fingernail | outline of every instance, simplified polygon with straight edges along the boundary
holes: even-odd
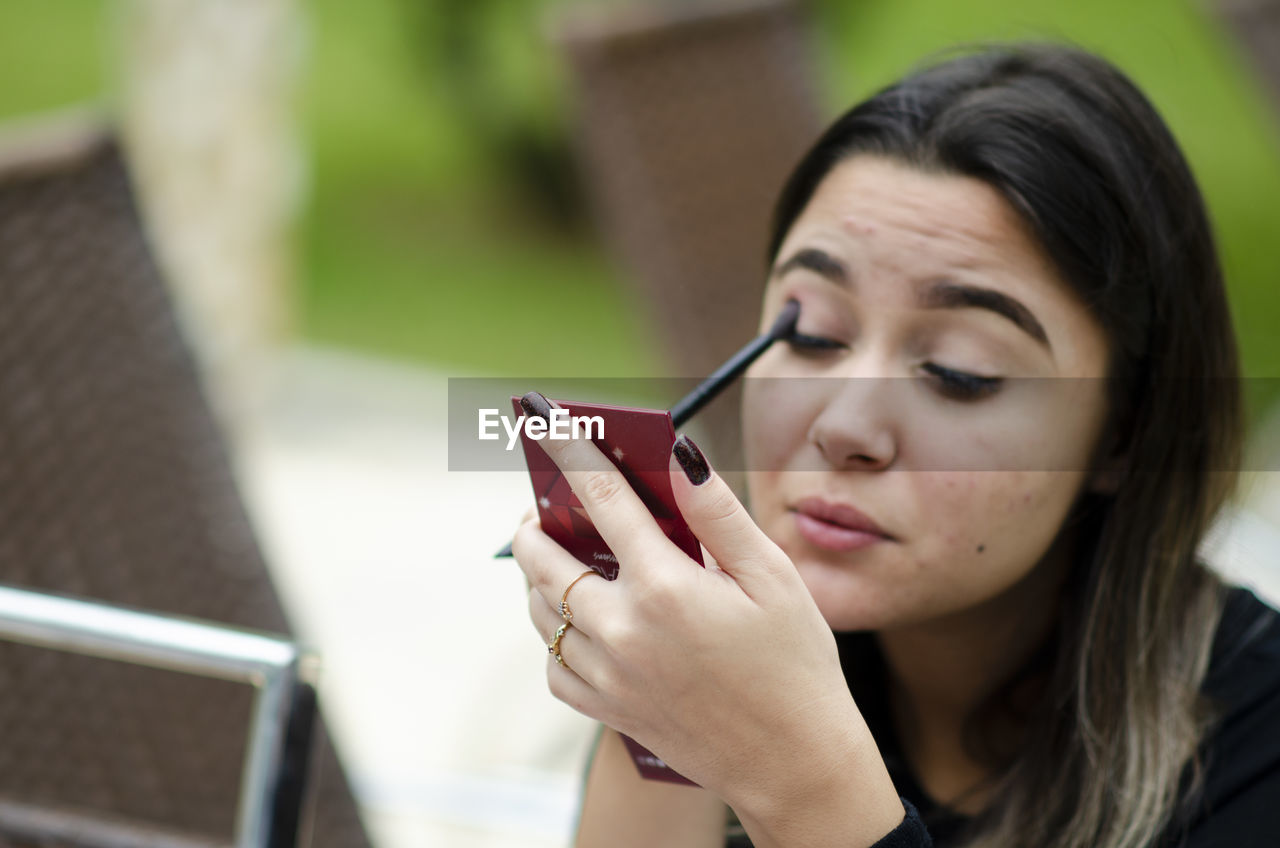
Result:
[[[551,405],[545,396],[535,391],[530,391],[521,397],[520,404],[528,416],[545,420],[550,420]]]
[[[697,446],[687,436],[682,434],[674,443],[673,452],[678,462],[693,485],[700,486],[710,478],[710,471],[709,466],[704,456]]]

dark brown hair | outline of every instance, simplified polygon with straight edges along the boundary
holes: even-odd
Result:
[[[1083,496],[1072,517],[1080,559],[1063,596],[1059,631],[1039,655],[1048,684],[1023,746],[998,764],[1001,783],[992,806],[976,821],[971,845],[1135,848],[1148,845],[1173,820],[1197,773],[1196,754],[1209,720],[1199,695],[1221,609],[1221,585],[1198,561],[1195,550],[1234,486],[1242,429],[1237,356],[1218,257],[1201,193],[1172,135],[1152,105],[1126,76],[1104,60],[1074,48],[1051,45],[986,47],[914,73],[845,113],[827,130],[794,170],[778,201],[769,249],[771,263],[793,223],[834,165],[859,153],[891,157],[924,171],[972,176],[990,185],[1021,215],[1058,271],[1103,327],[1109,340],[1109,425],[1100,449],[1123,469],[1114,493]]]

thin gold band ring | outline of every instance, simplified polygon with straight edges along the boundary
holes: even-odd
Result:
[[[573,613],[568,604],[568,596],[571,589],[582,579],[590,575],[598,575],[598,572],[593,569],[588,569],[574,579],[566,588],[562,594],[562,597],[558,606],[558,610],[563,620],[567,624],[571,624],[573,619]]]

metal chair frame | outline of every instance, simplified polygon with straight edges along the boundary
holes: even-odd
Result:
[[[100,603],[72,599],[0,585],[0,638],[36,646],[250,684],[256,688],[236,817],[235,848],[282,848],[295,842],[296,826],[283,835],[278,820],[285,819],[295,825],[303,793],[280,779],[293,757],[305,759],[306,751],[290,751],[287,744],[291,725],[310,726],[310,716],[297,713],[314,709],[314,700],[297,697],[298,689],[309,685],[300,675],[307,659],[296,643],[278,637],[235,628],[120,608]]]

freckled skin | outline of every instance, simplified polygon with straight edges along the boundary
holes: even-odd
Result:
[[[801,267],[769,282],[761,324],[767,328],[789,297],[801,301],[799,332],[840,340],[848,348],[815,356],[777,344],[750,369],[742,404],[751,509],[758,523],[791,557],[830,625],[837,630],[891,628],[989,609],[994,602],[1017,610],[1019,591],[1038,579],[1057,579],[1069,565],[1053,543],[1076,498],[1091,479],[1088,466],[1105,417],[1106,340],[1101,329],[1057,274],[1013,211],[993,189],[971,178],[923,173],[887,160],[858,156],[836,165],[790,230],[776,259],[779,263],[802,248],[819,248],[848,267],[855,284],[844,289]],[[837,552],[814,546],[798,532],[793,508],[801,498],[814,497],[851,505],[874,519],[894,540],[853,551]],[[920,309],[913,293],[918,282],[944,276],[1015,297],[1038,318],[1050,341],[1048,349],[1000,315],[982,309]],[[960,401],[942,395],[924,363],[1006,380],[997,392],[978,400]]]

